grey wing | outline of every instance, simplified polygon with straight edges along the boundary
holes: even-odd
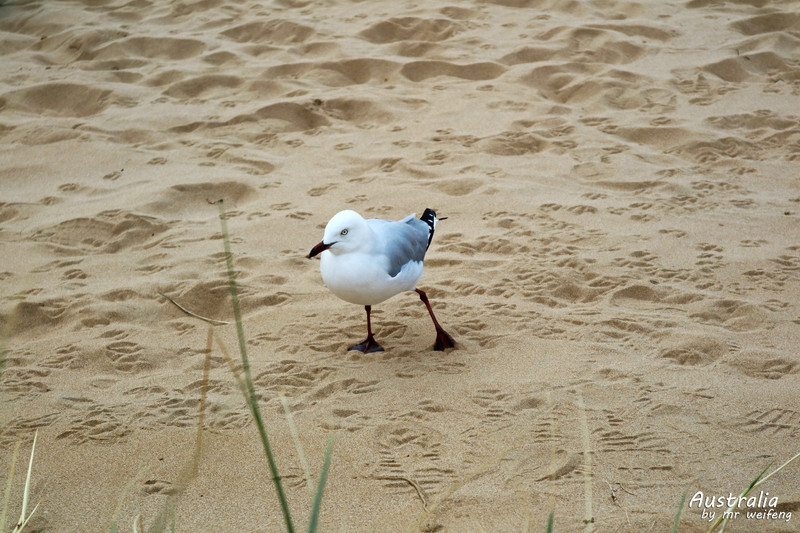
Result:
[[[429,229],[426,223],[412,216],[397,222],[393,222],[373,219],[369,221],[379,240],[382,254],[388,259],[388,272],[391,277],[396,276],[406,264],[412,261],[422,262],[427,249]]]

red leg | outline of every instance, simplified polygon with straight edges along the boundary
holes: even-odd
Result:
[[[431,306],[425,292],[419,289],[415,289],[423,303],[425,304],[436,329],[437,337],[434,346],[434,350],[441,351],[446,349],[455,347],[455,341],[439,324],[434,314]]]
[[[348,348],[348,350],[357,350],[366,353],[370,353],[380,351],[384,351],[384,348],[375,341],[371,328],[371,321],[370,316],[371,310],[371,306],[367,305],[365,308],[367,315],[367,321],[368,335],[366,339],[361,343]]]

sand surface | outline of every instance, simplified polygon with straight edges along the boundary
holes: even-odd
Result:
[[[800,4],[795,1],[735,0],[500,0],[441,2],[64,0],[7,2],[0,9],[0,313],[6,361],[0,380],[0,465],[6,473],[15,443],[23,442],[12,486],[11,522],[17,517],[25,463],[34,431],[39,431],[31,501],[40,504],[30,531],[108,531],[113,519],[127,532],[138,514],[148,527],[168,502],[177,501],[177,531],[281,532],[281,517],[255,427],[218,347],[212,351],[203,443],[196,476],[188,478],[198,421],[208,324],[186,315],[158,294],[163,292],[196,313],[219,320],[232,319],[218,211],[205,200],[224,199],[257,393],[297,522],[305,528],[311,495],[279,398],[286,397],[313,477],[318,474],[328,433],[335,434],[335,448],[321,516],[322,531],[542,531],[552,508],[557,531],[669,532],[683,492],[720,496],[741,492],[770,461],[781,463],[800,450]],[[375,307],[372,322],[385,353],[362,355],[345,349],[365,336],[364,310],[335,298],[321,283],[318,260],[305,259],[332,214],[349,207],[369,217],[398,219],[428,207],[449,218],[438,226],[420,285],[459,346],[445,353],[431,351],[434,330],[416,294],[403,294]],[[779,498],[776,512],[800,514],[799,463],[769,480],[762,489]],[[800,531],[800,515],[789,520],[735,520],[727,531]],[[706,522],[698,505],[684,509],[681,531],[702,531]],[[214,328],[231,352],[236,350],[235,328]]]

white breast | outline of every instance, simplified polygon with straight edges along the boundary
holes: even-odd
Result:
[[[324,283],[336,296],[348,302],[360,305],[375,305],[401,292],[414,290],[423,272],[423,264],[419,261],[412,261],[406,264],[396,276],[390,277],[387,272],[385,258],[361,253],[352,253],[335,255],[328,251],[321,253],[320,270]]]

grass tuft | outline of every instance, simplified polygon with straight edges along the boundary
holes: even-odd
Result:
[[[251,373],[245,338],[237,287],[234,271],[227,220],[222,200],[212,202],[218,206],[227,271],[228,281],[235,321],[241,361],[241,375],[218,337],[218,343],[242,392],[256,424],[268,464],[272,479],[281,508],[287,533],[294,533],[295,527],[291,515],[287,498],[260,410]],[[328,440],[319,481],[316,485],[316,493],[313,501],[308,529],[308,533],[314,533],[317,528],[321,502],[330,466],[333,444],[333,435]],[[297,452],[304,458],[298,439],[296,439]],[[294,426],[293,420],[288,413],[290,426]],[[307,478],[311,488],[310,477],[307,472]]]
[[[769,474],[765,476],[764,475],[774,462],[770,462],[765,469],[761,471],[745,490],[741,493],[740,497],[746,497],[753,489],[767,481],[771,477],[782,470],[800,456],[799,452],[779,467]],[[719,532],[723,533],[731,515],[730,514],[734,507],[729,507],[711,527],[707,531],[707,533],[711,533],[719,528]]]
[[[779,467],[769,474],[765,476],[764,475],[774,462],[770,462],[755,478],[745,490],[740,494],[739,498],[745,497],[755,488],[764,483],[770,478],[782,470],[794,461],[800,457],[800,453],[797,453]],[[731,506],[726,509],[707,531],[707,533],[712,533],[718,530],[719,533],[723,533],[731,516],[734,506]],[[674,522],[673,533],[677,533],[680,520],[686,497],[686,493],[684,493]]]
[[[319,514],[324,488],[326,484],[334,442],[332,432],[328,438],[322,468],[316,490],[316,494],[314,498],[312,508],[308,529],[308,533],[314,533],[317,528]]]
[[[273,482],[280,504],[286,528],[288,533],[294,533],[295,530],[287,499],[261,414],[252,378],[246,344],[237,287],[235,277],[226,215],[223,206],[223,200],[216,201],[218,207],[221,226],[229,286],[233,309],[242,366],[244,376],[241,383],[245,392],[245,399],[255,421],[268,463]]]
[[[38,508],[38,503],[28,515],[27,510],[30,494],[32,467],[33,467],[35,448],[38,435],[37,430],[34,435],[28,467],[24,486],[20,517],[12,531],[14,533],[21,533],[27,525],[31,518]],[[19,450],[19,442],[14,451],[10,468],[9,477],[4,496],[2,516],[0,516],[0,531],[4,530],[9,498],[10,500],[11,483]]]
[[[680,519],[685,502],[687,494],[688,493],[684,492],[680,503],[678,511],[675,518],[672,533],[677,533],[679,524],[680,523]]]

